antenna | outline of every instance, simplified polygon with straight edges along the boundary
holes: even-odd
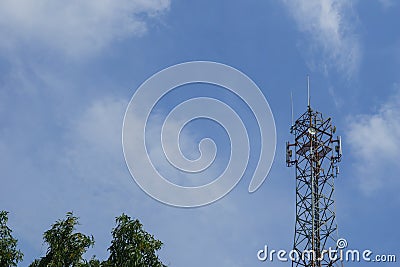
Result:
[[[307,85],[308,99],[308,107],[310,107],[310,88],[309,75],[307,75]]]
[[[294,124],[294,116],[293,107],[293,103],[292,90],[290,95],[291,105],[291,126],[295,125]]]

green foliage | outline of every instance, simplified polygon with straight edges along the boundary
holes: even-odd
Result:
[[[162,242],[154,238],[154,236],[146,232],[138,219],[134,220],[124,214],[116,218],[116,226],[112,231],[112,240],[111,245],[108,249],[110,256],[106,261],[101,262],[94,257],[88,261],[83,259],[83,255],[89,247],[94,245],[94,240],[92,236],[87,236],[74,230],[79,223],[78,218],[68,211],[65,219],[56,221],[51,228],[44,233],[43,238],[48,247],[45,257],[33,261],[28,267],[167,267],[159,259],[156,253],[163,246]],[[16,247],[18,241],[11,236],[12,230],[7,226],[8,216],[6,211],[0,211],[0,267],[4,267],[17,266],[18,262],[22,261],[23,254]]]
[[[0,267],[17,266],[18,262],[22,261],[23,255],[21,251],[17,249],[17,239],[13,238],[11,234],[12,230],[7,226],[8,218],[8,212],[4,211],[0,211]]]
[[[108,248],[110,255],[107,261],[103,262],[102,266],[107,267],[163,267],[165,266],[159,259],[156,253],[161,247],[163,245],[161,241],[155,239],[154,236],[146,232],[143,228],[139,220],[133,220],[128,216],[124,214],[116,218],[117,226],[112,231],[113,240],[110,247]]]
[[[39,260],[35,260],[29,267],[72,267],[81,266],[84,262],[82,257],[89,247],[94,245],[94,239],[81,233],[74,233],[76,224],[78,226],[78,218],[73,216],[72,212],[67,212],[66,219],[57,221],[56,223],[52,225],[51,229],[46,231],[43,236],[44,242],[47,243],[48,247],[46,255]]]

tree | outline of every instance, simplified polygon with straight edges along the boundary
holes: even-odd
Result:
[[[124,214],[116,218],[117,226],[112,231],[112,235],[113,239],[109,248],[110,256],[106,261],[102,263],[102,266],[107,267],[167,267],[159,259],[156,253],[162,247],[163,243],[160,241],[155,239],[154,236],[146,232],[139,220],[133,220],[128,216]]]
[[[46,231],[43,236],[44,242],[47,243],[48,247],[46,255],[40,259],[35,260],[29,267],[71,267],[84,266],[83,254],[86,252],[89,247],[94,245],[94,240],[92,236],[87,236],[81,233],[74,233],[75,229],[75,226],[79,224],[77,217],[74,217],[72,212],[68,212],[66,215],[66,219],[58,221],[52,225],[51,229]]]
[[[7,225],[8,219],[8,212],[4,211],[0,211],[0,266],[5,267],[13,266],[17,266],[18,262],[22,261],[23,255],[21,251],[17,249],[17,240],[11,235],[12,231]]]

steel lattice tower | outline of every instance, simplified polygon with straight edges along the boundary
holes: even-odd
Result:
[[[286,161],[288,167],[295,166],[296,170],[296,217],[294,241],[294,250],[301,256],[297,259],[293,259],[292,266],[338,266],[342,263],[337,259],[331,260],[326,252],[330,248],[337,249],[337,227],[335,215],[334,190],[334,181],[338,173],[337,163],[341,160],[341,137],[333,138],[337,128],[332,125],[331,118],[325,119],[320,112],[312,110],[309,103],[308,108],[306,112],[299,117],[291,127],[291,134],[294,135],[294,143],[287,142],[286,149]],[[302,256],[305,251],[313,251],[315,257],[308,257]]]

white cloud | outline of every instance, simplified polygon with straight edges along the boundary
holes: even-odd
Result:
[[[68,141],[62,159],[70,171],[77,177],[86,180],[90,177],[96,177],[96,182],[100,187],[105,186],[115,187],[121,182],[120,179],[110,179],[111,177],[122,176],[123,162],[121,143],[121,130],[123,117],[127,102],[120,99],[109,97],[105,97],[93,101],[84,111],[80,116],[72,120],[68,125],[68,133],[65,135]]]
[[[350,21],[351,9],[351,5],[350,1],[332,0],[321,1],[317,0],[306,1],[296,0],[283,0],[283,1],[299,27],[300,31],[307,33],[311,38],[313,43],[317,44],[314,48],[313,44],[307,44],[313,57],[322,53],[323,57],[323,62],[317,63],[318,67],[323,69],[333,67],[347,76],[350,76],[356,72],[360,61],[360,46],[357,37],[352,28],[354,21]]]
[[[121,130],[123,117],[127,102],[120,99],[108,98],[104,98],[93,102],[79,119],[75,123],[75,129],[79,137],[87,144],[89,144],[94,147],[102,148],[106,152],[111,153],[121,146]]]
[[[128,102],[123,100],[110,97],[105,97],[96,100],[91,103],[79,117],[72,121],[70,128],[69,138],[72,145],[67,148],[66,161],[70,169],[74,171],[79,177],[99,177],[96,166],[99,162],[104,161],[101,165],[104,173],[104,169],[111,169],[115,167],[116,159],[121,160],[122,154],[121,135],[124,115]],[[134,163],[139,166],[146,166],[145,162],[150,160],[163,177],[165,177],[175,183],[190,186],[197,183],[203,184],[211,181],[218,177],[215,170],[208,172],[208,176],[201,176],[201,181],[197,181],[200,177],[194,176],[198,179],[191,179],[192,174],[188,174],[178,169],[172,167],[165,157],[165,153],[161,144],[161,126],[163,122],[161,116],[156,116],[156,119],[147,127],[146,142],[149,154],[139,158],[139,162]],[[197,144],[191,134],[180,133],[180,139],[183,140],[182,144],[191,155],[195,155]],[[130,131],[140,131],[145,123],[146,117],[132,116],[133,121],[130,121]],[[177,140],[175,133],[171,128],[179,129],[182,125],[177,121],[171,121],[172,125],[169,126],[166,132],[167,139],[172,142]],[[136,152],[142,144],[140,140],[133,139],[131,150]],[[172,154],[173,158],[180,156],[180,153],[175,151],[178,155]],[[95,155],[96,161],[89,159]],[[207,150],[202,153],[212,153]]]
[[[395,1],[391,0],[379,0],[379,1],[384,8],[389,8],[395,5],[396,3]]]
[[[70,56],[79,56],[99,51],[113,41],[125,38],[134,35],[140,35],[147,31],[147,17],[153,17],[169,8],[170,0],[124,0],[120,1],[108,0],[93,0],[81,1],[77,0],[63,1],[40,0],[36,1],[16,0],[5,0],[0,2],[0,26],[1,38],[0,45],[9,49],[22,44],[33,44],[64,52]]]
[[[349,129],[347,135],[347,140],[350,146],[352,152],[356,157],[356,169],[360,177],[360,185],[362,190],[366,193],[372,193],[385,185],[391,187],[400,185],[398,181],[398,175],[391,172],[399,172],[398,163],[400,156],[400,93],[398,93],[384,104],[380,108],[375,114],[369,115],[361,115],[353,116],[348,118]]]

